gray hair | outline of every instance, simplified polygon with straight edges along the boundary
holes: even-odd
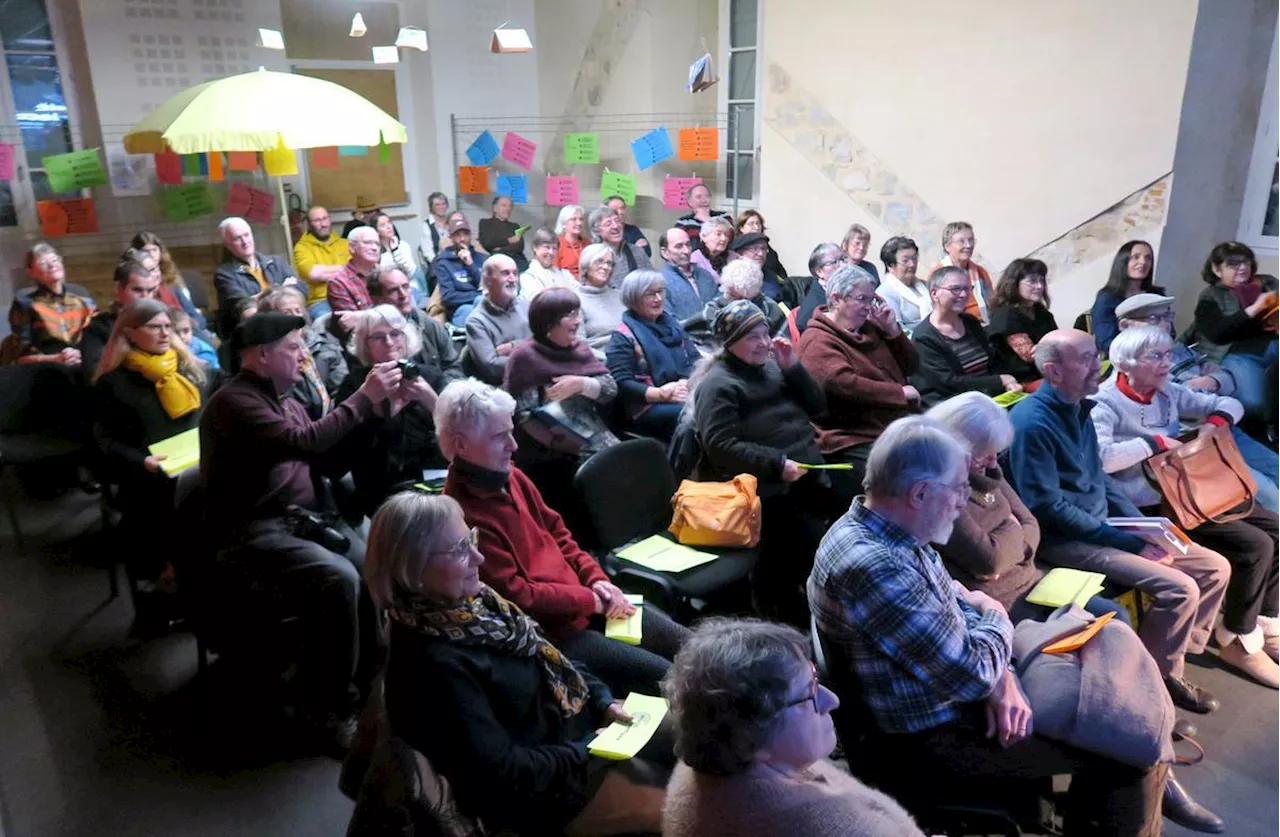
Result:
[[[348,242],[354,242],[357,238],[358,235],[362,237],[364,232],[367,231],[372,233],[375,239],[378,237],[377,231],[374,227],[366,225],[361,225],[354,228],[347,236]]]
[[[875,277],[864,269],[852,264],[845,264],[836,270],[831,276],[827,278],[826,293],[829,299],[838,296],[842,298],[848,298],[857,287],[865,285],[869,287],[874,291],[878,284]]]
[[[762,269],[755,262],[748,259],[736,259],[725,265],[721,272],[721,287],[726,298],[754,300],[761,292],[763,277]]]
[[[582,250],[579,257],[579,276],[581,277],[585,271],[589,271],[594,265],[598,261],[606,256],[613,257],[614,251],[608,245],[601,243],[596,243],[585,246]]]
[[[484,431],[492,417],[502,414],[512,415],[516,408],[516,403],[512,396],[502,390],[484,383],[474,378],[468,378],[448,384],[438,396],[433,415],[440,450],[447,460],[452,461],[455,454],[458,437],[466,435],[468,431]]]
[[[557,217],[554,228],[554,232],[558,235],[563,235],[565,224],[574,216],[580,214],[585,216],[585,212],[582,206],[571,204],[562,207]]]
[[[925,413],[926,418],[934,420],[970,445],[972,451],[978,453],[999,453],[1008,448],[1014,438],[1014,430],[1007,411],[988,396],[979,392],[971,391],[956,395],[936,405]]]
[[[863,487],[869,497],[887,499],[905,497],[913,486],[922,481],[938,480],[945,477],[958,465],[963,465],[969,451],[967,445],[944,427],[932,419],[921,416],[911,416],[894,420],[874,443],[868,456]]]
[[[739,775],[749,769],[778,727],[778,717],[791,698],[792,682],[798,674],[808,672],[809,653],[806,638],[790,626],[753,619],[714,617],[700,621],[677,654],[661,685],[670,704],[677,755],[697,773],[725,776]]]
[[[833,256],[843,256],[843,251],[840,246],[832,242],[823,242],[814,247],[808,261],[808,267],[810,274],[816,276],[818,271],[824,262],[830,261]]]
[[[1142,354],[1148,351],[1166,351],[1172,348],[1173,340],[1168,332],[1153,326],[1146,325],[1122,330],[1112,342],[1107,354],[1114,366],[1126,372],[1136,366]]]
[[[968,281],[968,274],[966,270],[953,265],[946,265],[940,267],[933,271],[928,280],[928,289],[931,291],[941,287],[942,283],[951,275],[959,275],[963,277]]]
[[[413,491],[403,491],[388,498],[374,514],[367,539],[363,578],[372,599],[378,607],[389,607],[393,602],[395,589],[414,591],[420,588],[420,581],[429,564],[437,535],[450,518],[462,517],[463,511],[455,499],[444,494],[434,495]]]
[[[728,215],[718,215],[712,217],[702,224],[701,229],[705,229],[709,226],[723,226],[729,234],[731,238],[737,234],[736,228],[732,217]]]
[[[588,219],[588,226],[591,232],[593,241],[601,241],[597,233],[599,226],[604,219],[612,217],[618,217],[616,210],[607,206],[601,206],[591,212]]]
[[[660,286],[665,290],[665,277],[660,273],[650,269],[638,269],[628,273],[621,284],[620,295],[625,306],[628,310],[634,313],[638,310],[644,296],[656,286]]]
[[[500,267],[508,263],[513,267],[518,267],[514,259],[502,253],[496,253],[489,256],[485,261],[481,270],[482,280],[487,280],[491,275],[495,274]]]
[[[388,304],[381,304],[369,309],[356,312],[355,322],[347,349],[363,364],[370,367],[373,363],[368,347],[368,336],[378,326],[384,325],[404,333],[406,344],[406,358],[412,358],[422,350],[422,338],[418,327],[407,320],[395,306]]]
[[[223,219],[218,225],[218,229],[221,236],[225,239],[230,228],[237,224],[243,224],[246,226],[250,226],[244,218],[237,216],[230,216]]]

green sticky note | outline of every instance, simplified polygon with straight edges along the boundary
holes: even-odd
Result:
[[[94,148],[41,158],[42,165],[46,171],[51,191],[56,194],[64,194],[95,186],[104,185],[108,182],[106,173],[102,166],[98,148]]]
[[[602,175],[601,188],[601,201],[615,195],[620,196],[627,206],[634,206],[637,192],[637,176],[623,174],[606,169]]]
[[[167,457],[160,462],[161,469],[169,476],[173,476],[197,465],[200,459],[199,428],[195,428],[151,445],[149,449],[151,455]]]
[[[1007,409],[1029,396],[1026,391],[1020,390],[1018,391],[1010,391],[1002,393],[992,399],[999,405]]]
[[[391,149],[388,144],[380,140],[378,147],[378,159],[380,163],[388,163],[391,159]]]
[[[161,209],[166,220],[179,222],[210,214],[215,210],[212,197],[206,182],[194,182],[179,186],[169,187],[160,192]]]
[[[599,156],[598,134],[593,132],[585,133],[569,133],[565,135],[564,156],[565,162],[569,164],[599,164]]]
[[[517,228],[514,234],[516,236],[524,236],[528,231],[531,227],[528,225]]]

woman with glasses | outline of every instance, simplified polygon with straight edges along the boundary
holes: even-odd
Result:
[[[826,281],[827,305],[818,307],[799,341],[798,358],[825,393],[826,409],[814,420],[819,446],[826,462],[851,464],[851,471],[833,471],[829,474],[840,505],[847,508],[853,497],[861,492],[867,456],[874,441],[891,421],[919,410],[920,394],[907,380],[919,369],[917,350],[890,310],[876,294],[876,279],[857,266],[842,265]]]
[[[1014,259],[1004,271],[997,285],[993,296],[987,333],[996,356],[996,368],[1011,375],[1023,384],[1040,380],[1040,374],[1034,363],[1035,346],[1048,333],[1058,328],[1056,321],[1049,309],[1050,301],[1047,289],[1047,267],[1040,259]]]
[[[613,333],[621,325],[626,308],[623,303],[620,290],[609,285],[614,265],[614,251],[606,243],[590,244],[583,249],[580,259],[580,284],[573,289],[579,294],[584,336],[594,352],[605,352]]]
[[[617,384],[627,421],[636,432],[665,440],[670,439],[688,394],[688,380],[695,362],[700,356],[693,340],[677,320],[664,310],[665,280],[662,274],[652,270],[636,270],[627,275],[619,289],[625,309],[621,324],[611,337],[606,353],[607,365]]]
[[[790,837],[794,835],[825,835],[829,837],[920,837],[921,832],[910,816],[889,796],[867,787],[828,759],[837,744],[831,712],[841,704],[837,695],[820,683],[810,657],[807,638],[789,626],[744,619],[711,618],[701,622],[678,654],[664,684],[674,725],[676,750],[679,760],[668,786],[662,833],[667,837]]]
[[[875,265],[866,258],[869,248],[871,238],[870,231],[860,224],[855,223],[849,227],[841,243],[840,248],[846,254],[850,264],[860,267],[875,278],[878,286],[880,279],[879,272]]]
[[[927,318],[933,306],[927,283],[917,275],[919,252],[918,246],[911,238],[895,236],[885,242],[881,250],[881,259],[886,271],[878,291],[904,329],[910,334],[918,324]]]
[[[695,246],[691,259],[692,264],[709,272],[718,279],[730,256],[729,246],[736,234],[736,228],[731,218],[726,215],[715,215],[702,225],[699,236],[693,239]]]
[[[1127,328],[1112,342],[1111,358],[1119,372],[1100,385],[1090,417],[1096,430],[1104,471],[1112,475],[1115,486],[1145,514],[1161,515],[1162,497],[1143,472],[1143,463],[1155,454],[1181,446],[1188,438],[1182,430],[1190,425],[1202,436],[1218,425],[1234,425],[1243,415],[1243,408],[1237,399],[1194,391],[1170,380],[1173,341],[1168,333],[1155,327]],[[1222,554],[1233,566],[1224,601],[1222,624],[1215,630],[1224,663],[1271,688],[1280,688],[1280,669],[1275,660],[1280,651],[1280,622],[1277,618],[1277,514],[1257,504],[1247,518],[1227,523],[1206,522],[1186,534],[1198,545]],[[1255,481],[1267,478],[1254,471]]]
[[[374,602],[389,613],[389,659],[384,687],[391,734],[421,753],[451,787],[459,814],[482,820],[488,830],[532,834],[602,835],[659,832],[665,782],[673,764],[668,735],[656,734],[635,758],[616,762],[591,755],[586,747],[599,729],[617,721],[632,721],[608,687],[549,640],[542,627],[513,603],[480,580],[484,557],[476,528],[469,528],[459,504],[451,497],[408,492],[393,495],[373,516],[363,577]]]
[[[1115,309],[1126,298],[1142,293],[1164,294],[1164,289],[1154,284],[1154,250],[1148,242],[1137,240],[1131,240],[1122,245],[1114,258],[1106,285],[1097,292],[1090,314],[1090,329],[1100,350],[1105,354],[1119,330]]]
[[[928,283],[933,308],[928,317],[917,325],[912,336],[920,358],[920,368],[911,381],[920,392],[923,405],[927,408],[960,392],[977,391],[993,396],[1008,391],[1022,391],[1022,386],[1013,375],[998,372],[993,348],[980,322],[965,311],[972,289],[967,272],[956,266],[943,266],[934,271]]]

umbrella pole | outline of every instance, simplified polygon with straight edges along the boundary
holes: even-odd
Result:
[[[286,256],[294,276],[297,276],[293,255],[293,249],[291,235],[291,229],[289,221],[289,213],[282,176],[276,176],[277,188],[277,198],[280,209],[280,221],[284,234]],[[302,289],[306,291],[305,277],[297,277]]]

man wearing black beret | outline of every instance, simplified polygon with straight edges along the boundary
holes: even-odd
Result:
[[[312,468],[342,473],[340,443],[347,434],[372,415],[373,406],[396,394],[403,376],[394,362],[375,365],[360,388],[321,419],[312,422],[301,404],[286,394],[301,379],[305,345],[301,332],[306,322],[300,317],[272,312],[255,314],[238,325],[231,337],[231,349],[240,356],[240,371],[211,398],[200,421],[201,476],[206,492],[206,521],[219,550],[216,567],[227,588],[264,592],[288,615],[300,616],[304,624],[299,693],[308,705],[300,707],[303,720],[330,741],[345,746],[355,729],[352,682],[361,653],[370,654],[377,649],[376,616],[361,583],[364,543],[340,522],[316,525],[321,505]]]

